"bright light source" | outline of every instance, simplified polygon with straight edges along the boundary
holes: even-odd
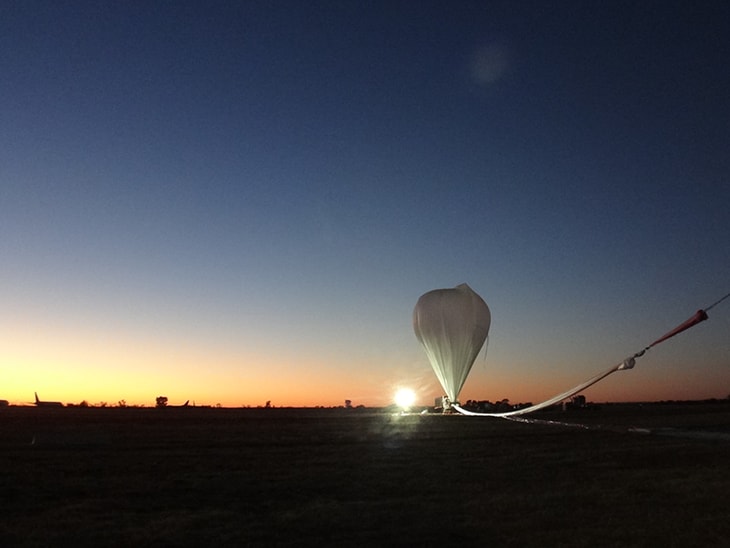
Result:
[[[415,402],[416,396],[412,389],[405,388],[401,388],[396,392],[395,397],[395,402],[400,408],[406,409],[410,407]]]

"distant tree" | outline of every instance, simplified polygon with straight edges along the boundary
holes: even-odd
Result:
[[[350,399],[346,399],[345,402],[345,408],[350,409],[352,408],[352,401]]]
[[[266,402],[265,407],[266,409],[271,408],[271,402],[270,400]]]
[[[511,409],[511,408],[508,397],[501,400],[501,401],[497,402],[496,407],[498,411],[507,411]]]
[[[117,405],[117,406],[121,408],[126,408],[127,406],[126,402],[123,398],[121,401],[120,399]]]
[[[156,407],[160,408],[165,407],[168,405],[168,398],[165,396],[158,396],[156,399]]]
[[[77,405],[80,407],[84,408],[88,408],[89,406],[89,405],[88,401],[84,400]]]

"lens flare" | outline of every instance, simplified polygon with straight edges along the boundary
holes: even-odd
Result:
[[[413,405],[415,401],[416,397],[414,391],[408,388],[401,388],[396,392],[395,397],[395,404],[402,408],[406,409]]]

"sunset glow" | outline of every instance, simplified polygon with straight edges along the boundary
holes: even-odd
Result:
[[[0,139],[0,400],[26,405],[36,391],[47,400],[153,406],[158,395],[178,403],[231,406],[389,406],[398,387],[410,387],[421,406],[444,394],[411,325],[413,308],[425,291],[467,283],[485,300],[493,314],[488,343],[477,359],[458,399],[542,401],[621,361],[730,290],[728,111],[730,33],[721,6],[668,5],[659,25],[639,6],[510,5],[509,9],[471,4],[375,3],[194,3],[184,8],[165,4],[21,2],[3,10],[0,25],[2,121]],[[730,300],[712,311],[708,320],[647,353],[632,371],[620,371],[584,394],[591,401],[726,398],[730,392]]]
[[[394,400],[397,406],[405,410],[409,408],[415,403],[416,397],[414,391],[408,388],[401,388],[395,393]]]

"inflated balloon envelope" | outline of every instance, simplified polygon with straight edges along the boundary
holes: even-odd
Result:
[[[419,298],[413,313],[413,323],[415,334],[423,346],[433,369],[450,402],[458,402],[458,396],[477,357],[488,335],[491,321],[491,313],[485,301],[465,283],[454,288],[433,290],[426,293]]]
[[[414,309],[413,320],[415,334],[424,347],[429,360],[449,400],[446,407],[452,408],[462,414],[508,418],[533,412],[560,402],[593,385],[616,371],[631,370],[635,365],[636,359],[642,357],[651,348],[708,319],[707,311],[730,297],[730,292],[705,309],[701,309],[688,319],[632,356],[572,388],[540,403],[506,412],[492,413],[475,412],[461,408],[456,399],[488,334],[491,321],[490,311],[483,299],[466,284],[462,284],[452,289],[439,289],[428,292],[420,297]]]

